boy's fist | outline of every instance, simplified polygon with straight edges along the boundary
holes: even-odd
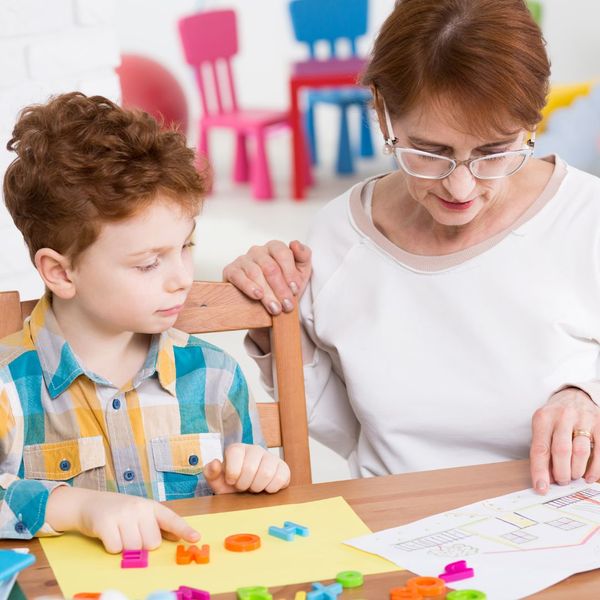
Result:
[[[249,491],[257,493],[263,491],[274,493],[288,486],[290,481],[290,469],[284,461],[260,446],[237,443],[231,445],[226,448],[223,462],[216,459],[207,464],[203,471],[206,480],[215,494]]]

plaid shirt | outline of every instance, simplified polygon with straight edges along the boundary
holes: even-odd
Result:
[[[48,297],[38,303],[23,330],[0,341],[0,537],[28,539],[35,534],[56,534],[44,520],[48,495],[59,484],[150,497],[160,501],[211,494],[202,474],[203,465],[215,458],[222,458],[222,448],[234,442],[264,445],[255,406],[249,397],[246,382],[238,364],[223,351],[204,341],[174,329],[153,336],[144,366],[129,383],[119,389],[98,375],[85,370],[61,334]]]

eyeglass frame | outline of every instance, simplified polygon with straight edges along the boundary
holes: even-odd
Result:
[[[388,137],[383,139],[385,144],[384,149],[387,153],[393,154],[397,163],[404,172],[413,177],[430,180],[441,180],[446,178],[452,174],[460,165],[464,165],[468,168],[469,172],[474,178],[482,180],[493,180],[500,179],[514,175],[525,165],[533,154],[535,143],[535,129],[531,133],[530,138],[526,143],[527,147],[519,150],[507,151],[499,153],[494,153],[484,156],[461,160],[437,154],[410,148],[397,147],[398,139],[394,133],[388,109],[384,99],[381,97],[386,123]],[[441,176],[435,176],[419,175],[408,170],[397,155],[395,150],[399,150],[418,155],[442,159],[448,161],[452,165],[449,171]],[[475,162],[488,160],[509,155],[516,155],[521,154],[524,158],[521,164],[513,171],[507,174],[495,176],[481,176],[477,175],[473,172],[472,165]]]

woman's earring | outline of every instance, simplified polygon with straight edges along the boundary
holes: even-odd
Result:
[[[390,143],[391,142],[386,140],[383,146],[383,152],[385,155],[389,155],[393,154],[393,149],[394,151],[393,145]]]

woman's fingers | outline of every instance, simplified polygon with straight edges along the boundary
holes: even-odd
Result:
[[[552,435],[551,452],[552,472],[556,481],[560,486],[569,483],[572,479],[571,467],[573,451],[572,435],[576,417],[575,410],[568,408],[562,408],[556,413]]]
[[[550,475],[551,447],[553,423],[545,407],[536,411],[533,417],[532,424],[532,440],[530,450],[530,469],[533,488],[537,493],[544,494],[549,490]]]
[[[223,272],[223,279],[232,283],[250,298],[260,299],[267,310],[274,315],[278,314],[282,311],[291,312],[295,304],[295,296],[301,295],[307,284],[311,274],[311,252],[309,248],[297,241],[292,242],[289,247],[281,241],[273,240],[262,246],[253,246],[246,255],[239,257],[225,268]]]
[[[293,254],[284,244],[282,248],[277,245],[270,247],[268,253],[262,252],[256,253],[252,258],[261,272],[265,282],[265,291],[263,303],[267,309],[272,314],[278,314],[283,310],[289,313],[294,307],[294,295],[288,281],[288,277],[287,273],[291,273],[290,261],[293,265]]]
[[[578,479],[582,477],[586,471],[591,454],[592,446],[592,442],[591,438],[581,434],[577,436],[577,432],[583,430],[592,433],[593,424],[581,422],[572,434],[571,479]]]
[[[264,278],[257,266],[254,272],[248,259],[245,255],[238,258],[224,268],[222,276],[224,281],[228,281],[234,285],[247,296],[254,299],[262,299],[264,295]]]
[[[592,434],[591,449],[591,460],[589,460],[584,476],[587,483],[592,483],[598,481],[600,478],[600,422],[591,430]]]
[[[278,241],[272,241],[267,244],[270,256],[274,259],[279,267],[281,274],[281,280],[276,280],[275,285],[281,287],[277,289],[272,286],[276,293],[280,290],[283,294],[295,296],[299,294],[304,288],[310,274],[306,275],[307,265],[310,270],[311,253],[309,249],[296,241],[293,242],[288,246]],[[283,301],[283,295],[278,294],[279,299]],[[268,282],[271,283],[269,276],[265,273]]]

